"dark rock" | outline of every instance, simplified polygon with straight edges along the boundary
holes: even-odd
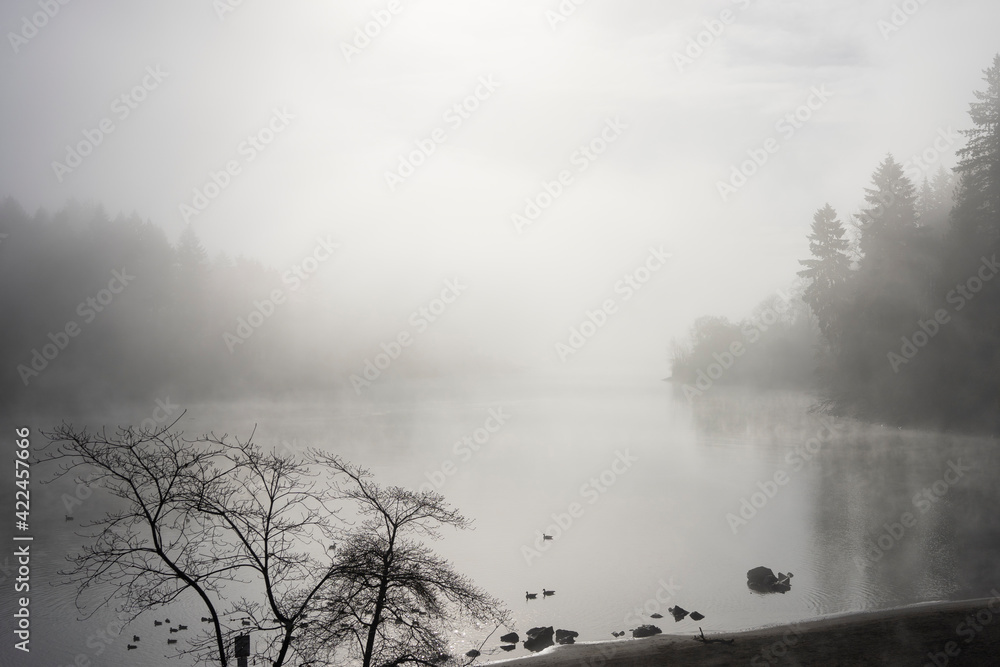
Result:
[[[516,632],[512,632],[502,636],[500,639],[501,642],[506,643],[516,643],[520,641],[519,636]]]
[[[662,618],[664,617],[660,614],[658,613],[654,613],[650,615],[650,617],[656,619]]]
[[[704,615],[696,611],[694,611],[690,613],[690,618],[695,621],[699,621],[703,619]]]
[[[675,606],[668,609],[668,611],[673,615],[675,622],[678,622],[687,616],[689,612],[688,612],[679,606]]]
[[[525,648],[533,652],[537,652],[554,645],[553,637],[554,631],[553,627],[549,626],[547,627],[538,627],[529,629],[526,633],[528,638],[523,643]]]
[[[777,578],[771,569],[763,566],[759,566],[748,571],[747,576],[748,586],[761,588],[768,587],[777,581]]]
[[[579,632],[560,629],[555,631],[555,641],[559,644],[571,644],[575,643],[575,638],[579,636]]]
[[[785,574],[780,572],[777,576],[768,568],[762,566],[753,569],[747,572],[747,584],[750,589],[760,593],[784,593],[790,590],[790,580],[793,575],[791,573]]]
[[[474,658],[478,657],[480,654],[479,650],[472,649],[465,654],[467,657]]]
[[[661,629],[652,625],[642,625],[632,630],[632,636],[635,638],[647,637],[662,633]]]
[[[517,645],[501,645],[501,649],[505,651],[511,651],[515,649]]]

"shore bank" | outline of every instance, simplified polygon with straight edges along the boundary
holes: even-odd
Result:
[[[688,635],[663,634],[648,638],[555,646],[535,655],[488,663],[521,667],[644,667],[656,665],[682,665],[689,667],[744,665],[759,667],[778,665],[821,665],[826,666],[893,665],[944,667],[948,665],[1000,665],[1000,594],[994,589],[994,597],[966,601],[925,603],[881,611],[844,614],[796,623],[737,632],[706,635],[707,643]]]

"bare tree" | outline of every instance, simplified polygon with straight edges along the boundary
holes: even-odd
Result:
[[[418,539],[440,539],[440,527],[471,528],[471,521],[452,509],[437,492],[420,493],[396,486],[383,487],[373,482],[369,471],[349,464],[336,456],[314,451],[313,460],[337,475],[340,499],[351,502],[361,522],[337,552],[337,578],[325,589],[328,610],[335,618],[322,617],[315,637],[321,645],[329,631],[334,644],[346,646],[348,653],[366,667],[374,665],[439,664],[447,659],[447,638],[454,622],[461,619],[496,625],[510,625],[510,616],[498,600],[486,594]]]
[[[85,466],[94,472],[89,476],[118,500],[116,508],[88,526],[91,530],[81,551],[71,555],[67,582],[76,586],[77,607],[91,614],[102,606],[113,606],[131,622],[143,613],[169,605],[185,593],[198,596],[211,620],[211,629],[198,634],[181,653],[192,653],[202,662],[227,666],[232,638],[250,628],[263,632],[266,656],[279,667],[295,652],[295,631],[304,624],[319,591],[336,575],[332,555],[327,549],[335,532],[334,487],[325,481],[317,482],[305,464],[292,456],[267,453],[251,443],[212,435],[189,441],[170,430],[174,424],[152,431],[120,427],[114,435],[63,425],[47,435],[51,441],[42,459],[61,463],[54,479]],[[234,602],[227,602],[238,591],[245,594]]]
[[[233,605],[233,614],[250,619],[252,628],[266,632],[267,644],[264,654],[278,667],[298,651],[296,631],[309,627],[309,614],[318,612],[318,592],[339,574],[329,548],[338,533],[335,489],[327,479],[318,479],[308,464],[292,455],[264,452],[250,441],[229,443],[226,437],[207,436],[207,442],[223,451],[224,464],[216,476],[198,480],[190,501],[198,515],[209,517],[241,554],[245,565],[262,594],[263,600],[241,600]]]
[[[184,595],[196,595],[212,624],[177,651],[208,664],[229,665],[232,639],[250,628],[255,631],[259,655],[279,667],[293,660],[310,665],[342,664],[344,656],[370,665],[439,664],[446,656],[448,626],[460,618],[509,626],[509,612],[419,540],[440,538],[440,527],[470,528],[471,522],[448,506],[441,495],[376,485],[367,471],[315,449],[308,456],[264,451],[254,443],[212,434],[191,441],[172,431],[175,423],[155,430],[118,429],[113,435],[63,425],[51,433],[41,460],[60,464],[51,481],[85,467],[116,501],[116,508],[88,526],[91,530],[82,550],[70,556],[66,582],[76,586],[76,607],[91,614],[101,607],[113,606],[131,622],[144,613],[169,605]],[[342,519],[339,510],[351,511],[355,522]]]

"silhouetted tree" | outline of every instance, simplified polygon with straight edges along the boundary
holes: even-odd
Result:
[[[317,592],[338,573],[326,548],[334,536],[333,488],[325,477],[316,479],[306,463],[290,454],[267,453],[251,443],[210,436],[188,441],[166,427],[153,431],[122,427],[113,435],[63,425],[47,435],[52,441],[42,461],[61,464],[53,479],[83,468],[91,471],[88,478],[116,499],[116,507],[88,526],[93,532],[80,551],[68,557],[72,566],[66,582],[77,587],[77,606],[83,611],[112,605],[131,622],[140,615],[172,603],[185,595],[196,595],[211,620],[211,629],[192,638],[188,647],[177,652],[193,654],[199,662],[226,666],[233,638],[247,629],[241,621],[249,618],[251,627],[266,638],[264,655],[278,667],[295,654],[295,631],[304,626],[307,611],[315,609]],[[255,591],[256,598],[226,602],[235,591]]]
[[[846,231],[833,208],[827,204],[815,213],[810,236],[810,249],[813,259],[800,260],[800,264],[807,267],[797,274],[810,282],[803,293],[803,299],[810,307],[817,318],[820,330],[832,347],[839,347],[840,335],[839,328],[842,324],[844,309],[848,296],[846,292],[851,269],[851,261],[847,254],[849,243],[844,237]]]
[[[825,406],[836,413],[882,421],[965,429],[1000,429],[1000,281],[993,258],[1000,249],[1000,58],[998,54],[985,72],[986,85],[969,109],[974,128],[963,132],[969,143],[958,151],[959,162],[952,175],[943,167],[922,183],[919,194],[891,153],[879,164],[864,195],[864,207],[852,220],[856,234],[848,245],[829,205],[817,212],[809,238],[813,258],[801,262],[806,268],[798,274],[812,281],[804,295],[833,349],[820,377]],[[675,377],[688,379],[700,361],[707,364],[711,337],[696,330],[691,348],[679,347],[674,356]],[[740,372],[726,374],[727,380],[751,371],[759,381],[768,371],[749,363],[750,355],[740,363]],[[763,344],[752,349],[763,352],[773,367],[784,363],[786,345],[772,352]]]
[[[871,187],[865,189],[866,206],[856,218],[860,229],[858,269],[852,272],[848,284],[848,300],[836,328],[838,339],[835,364],[825,379],[827,394],[839,411],[867,418],[883,409],[898,414],[911,399],[910,389],[897,385],[898,365],[888,363],[887,354],[899,350],[901,336],[911,334],[936,290],[940,249],[931,232],[918,226],[915,188],[898,163],[889,154],[873,174]]]
[[[962,308],[955,306],[949,326],[938,345],[948,357],[942,361],[940,382],[952,387],[939,400],[953,421],[968,423],[975,421],[996,427],[1000,424],[1000,379],[996,371],[1000,362],[1000,279],[993,277],[981,281],[981,291],[974,293],[968,289],[970,281],[979,281],[984,268],[992,273],[992,260],[1000,249],[1000,54],[984,73],[985,90],[975,92],[976,101],[970,105],[970,117],[974,127],[963,132],[968,144],[957,152],[959,162],[955,169],[958,181],[941,290],[963,290]]]
[[[472,523],[447,505],[441,495],[376,485],[367,471],[316,449],[306,454],[265,451],[248,441],[210,435],[187,441],[169,425],[154,431],[120,427],[114,435],[63,425],[51,432],[40,462],[59,466],[50,481],[85,468],[89,479],[116,499],[116,507],[88,526],[94,530],[80,551],[70,555],[66,583],[76,587],[78,608],[89,613],[112,605],[131,622],[144,613],[169,605],[186,595],[196,595],[211,621],[210,628],[193,637],[177,655],[190,655],[203,664],[231,665],[229,650],[235,635],[254,630],[258,655],[275,667],[288,664],[341,665],[343,654],[351,655],[365,666],[426,662],[440,658],[447,648],[447,634],[439,631],[463,615],[478,621],[509,625],[509,615],[499,604],[416,538],[438,538],[440,526],[468,528]],[[338,511],[344,505],[361,520],[357,525],[341,521]]]
[[[962,132],[967,138],[967,145],[957,151],[959,162],[955,169],[959,179],[954,216],[955,227],[969,244],[978,240],[994,246],[1000,239],[1000,53],[994,57],[992,66],[983,72],[987,90],[974,92],[978,101],[970,104],[970,117],[975,127]]]
[[[857,216],[857,223],[861,232],[859,243],[862,259],[862,266],[881,260],[887,253],[893,252],[906,237],[906,233],[916,228],[916,195],[913,183],[904,174],[903,167],[889,154],[882,162],[872,176],[872,187],[865,188],[865,200],[868,205]]]
[[[453,622],[460,618],[501,626],[510,624],[510,617],[499,601],[481,590],[421,542],[420,538],[439,539],[441,527],[470,528],[472,522],[447,505],[442,496],[433,492],[416,492],[400,487],[383,487],[372,481],[369,471],[350,465],[335,456],[314,451],[315,462],[337,474],[340,498],[349,502],[363,521],[337,549],[338,577],[327,586],[329,616],[321,615],[317,633],[313,634],[318,655],[334,658],[326,646],[347,636],[348,653],[366,667],[376,665],[439,664],[445,659]]]

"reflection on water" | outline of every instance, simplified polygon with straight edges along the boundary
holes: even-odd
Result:
[[[838,422],[831,426],[808,412],[810,397],[787,393],[761,395],[715,387],[692,406],[669,383],[616,377],[611,380],[390,383],[373,386],[362,402],[321,398],[305,403],[246,403],[191,406],[182,426],[191,434],[212,430],[246,436],[256,422],[259,444],[326,447],[372,469],[381,482],[417,487],[430,482],[477,524],[474,531],[450,534],[434,546],[488,591],[504,599],[516,615],[519,632],[540,624],[579,631],[579,641],[612,640],[612,633],[652,621],[668,632],[732,630],[855,610],[882,608],[928,600],[985,597],[998,583],[997,448],[990,440],[902,431]],[[66,648],[47,664],[68,664],[109,616],[73,623],[54,607],[66,594],[46,593],[36,610],[39,635],[62,636]],[[759,565],[796,575],[788,594],[759,595],[746,588],[746,571]],[[455,651],[472,649],[491,629],[455,628]],[[50,562],[74,543],[69,530],[54,530],[47,546]],[[144,655],[134,650],[122,664],[160,665],[166,646]],[[674,622],[666,608],[675,604],[704,613],[704,620]],[[485,431],[492,410],[508,415],[501,427]],[[97,516],[100,500],[78,509],[76,519]],[[489,640],[483,653],[498,656],[500,631]],[[539,592],[554,588],[556,595],[526,601],[525,591]],[[105,650],[122,662],[125,641]],[[184,611],[196,618],[201,610],[191,601]],[[61,519],[61,507],[52,502],[51,513]]]

